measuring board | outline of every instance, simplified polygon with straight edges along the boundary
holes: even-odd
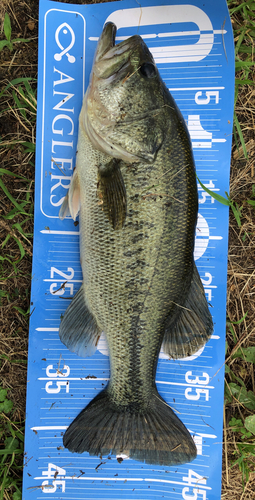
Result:
[[[102,337],[92,358],[80,358],[67,350],[58,337],[60,319],[82,282],[79,251],[79,225],[70,219],[59,221],[58,212],[69,185],[74,166],[78,131],[78,117],[88,82],[97,42],[106,21],[112,21],[118,26],[117,41],[139,33],[145,40],[154,57],[162,77],[181,110],[189,127],[198,177],[207,188],[223,195],[228,190],[233,118],[234,86],[234,55],[232,29],[225,0],[157,1],[133,0],[92,5],[73,5],[41,0],[39,19],[39,56],[36,167],[35,219],[27,395],[27,408],[23,500],[44,499],[122,499],[143,500],[147,499],[220,500],[221,472],[225,334],[228,230],[228,209],[216,201],[198,185],[199,212],[196,236],[195,258],[212,312],[215,328],[211,340],[196,354],[183,360],[169,360],[161,351],[155,380],[159,393],[176,412],[193,436],[197,447],[197,457],[192,463],[172,467],[149,465],[129,459],[122,460],[114,456],[90,457],[87,452],[81,455],[71,453],[63,447],[62,437],[66,429],[76,416],[109,381],[109,363],[106,341]]]

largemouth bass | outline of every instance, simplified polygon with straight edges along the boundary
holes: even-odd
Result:
[[[83,357],[92,355],[95,351],[101,332],[105,331],[109,351],[111,376],[107,388],[97,395],[70,425],[64,436],[64,446],[73,452],[88,452],[92,455],[115,453],[123,453],[134,459],[151,464],[174,465],[188,462],[196,458],[196,446],[187,429],[158,393],[155,382],[155,376],[159,352],[162,344],[165,352],[172,358],[186,357],[199,349],[211,336],[213,325],[203,288],[193,257],[195,228],[197,219],[198,201],[194,163],[189,136],[184,120],[174,100],[162,81],[148,48],[140,36],[135,35],[115,46],[116,26],[109,22],[104,28],[98,44],[89,87],[80,113],[77,161],[69,192],[61,208],[60,218],[64,218],[69,210],[74,220],[80,212],[80,250],[83,275],[83,285],[69,306],[60,325],[60,340],[72,351]]]

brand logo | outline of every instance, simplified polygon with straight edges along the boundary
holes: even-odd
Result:
[[[45,26],[44,35],[44,61],[42,111],[42,119],[41,164],[41,211],[46,217],[58,219],[59,210],[69,188],[75,164],[76,150],[78,135],[78,118],[82,103],[85,87],[85,18],[77,12],[65,11],[58,9],[51,9],[46,13],[44,21]],[[79,43],[76,43],[76,37],[75,33],[79,33]]]
[[[57,61],[61,61],[62,57],[66,54],[69,63],[73,63],[77,60],[76,59],[73,55],[70,55],[68,51],[72,48],[75,42],[75,35],[73,29],[66,23],[62,23],[57,29],[55,35],[55,39],[57,44],[61,50],[60,54],[59,52],[54,54],[54,59]],[[64,47],[61,43],[59,39],[60,34],[61,30],[64,35],[68,35],[68,31],[71,35],[71,41],[69,45],[65,48]]]

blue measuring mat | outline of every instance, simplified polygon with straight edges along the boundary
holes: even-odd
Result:
[[[113,21],[117,26],[117,42],[137,33],[143,37],[154,57],[162,78],[175,99],[187,123],[191,138],[198,177],[207,188],[222,195],[228,190],[233,119],[234,85],[234,53],[232,29],[226,2],[222,0],[161,1],[135,0],[89,5],[73,5],[41,0],[39,16],[39,55],[35,198],[35,218],[28,370],[23,500],[44,499],[122,499],[143,500],[148,499],[219,500],[221,492],[221,473],[226,303],[228,233],[228,208],[216,201],[198,185],[199,213],[196,234],[195,259],[211,309],[215,326],[212,338],[199,352],[186,359],[171,361],[161,351],[155,380],[159,393],[176,412],[191,433],[197,446],[197,458],[191,463],[173,467],[149,465],[126,458],[111,456],[96,457],[71,453],[63,447],[62,438],[66,428],[95,395],[105,387],[109,378],[109,361],[106,342],[101,338],[94,356],[82,359],[70,352],[60,341],[58,335],[60,319],[82,282],[79,251],[79,226],[70,218],[60,221],[58,215],[61,204],[69,186],[75,163],[79,114],[88,82],[98,38],[106,21]]]

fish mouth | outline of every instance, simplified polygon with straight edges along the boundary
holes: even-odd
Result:
[[[115,24],[111,22],[107,22],[104,27],[101,35],[99,39],[97,48],[95,61],[97,62],[105,56],[107,52],[115,46],[115,40],[116,36],[117,28]]]
[[[139,44],[143,44],[142,38],[138,35],[134,35],[128,38],[117,45],[115,44],[117,28],[115,24],[111,22],[107,22],[104,27],[101,35],[99,39],[97,48],[96,57],[96,61],[103,59],[109,59],[115,56],[118,56],[122,54],[126,51],[131,49],[131,50]]]
[[[139,45],[143,46],[144,43],[139,35],[135,35],[130,37],[118,44],[115,44],[117,28],[115,24],[111,22],[107,22],[104,27],[98,42],[93,71],[96,76],[103,79],[107,79],[118,73],[122,70],[127,69],[129,65],[130,56],[133,50]]]

